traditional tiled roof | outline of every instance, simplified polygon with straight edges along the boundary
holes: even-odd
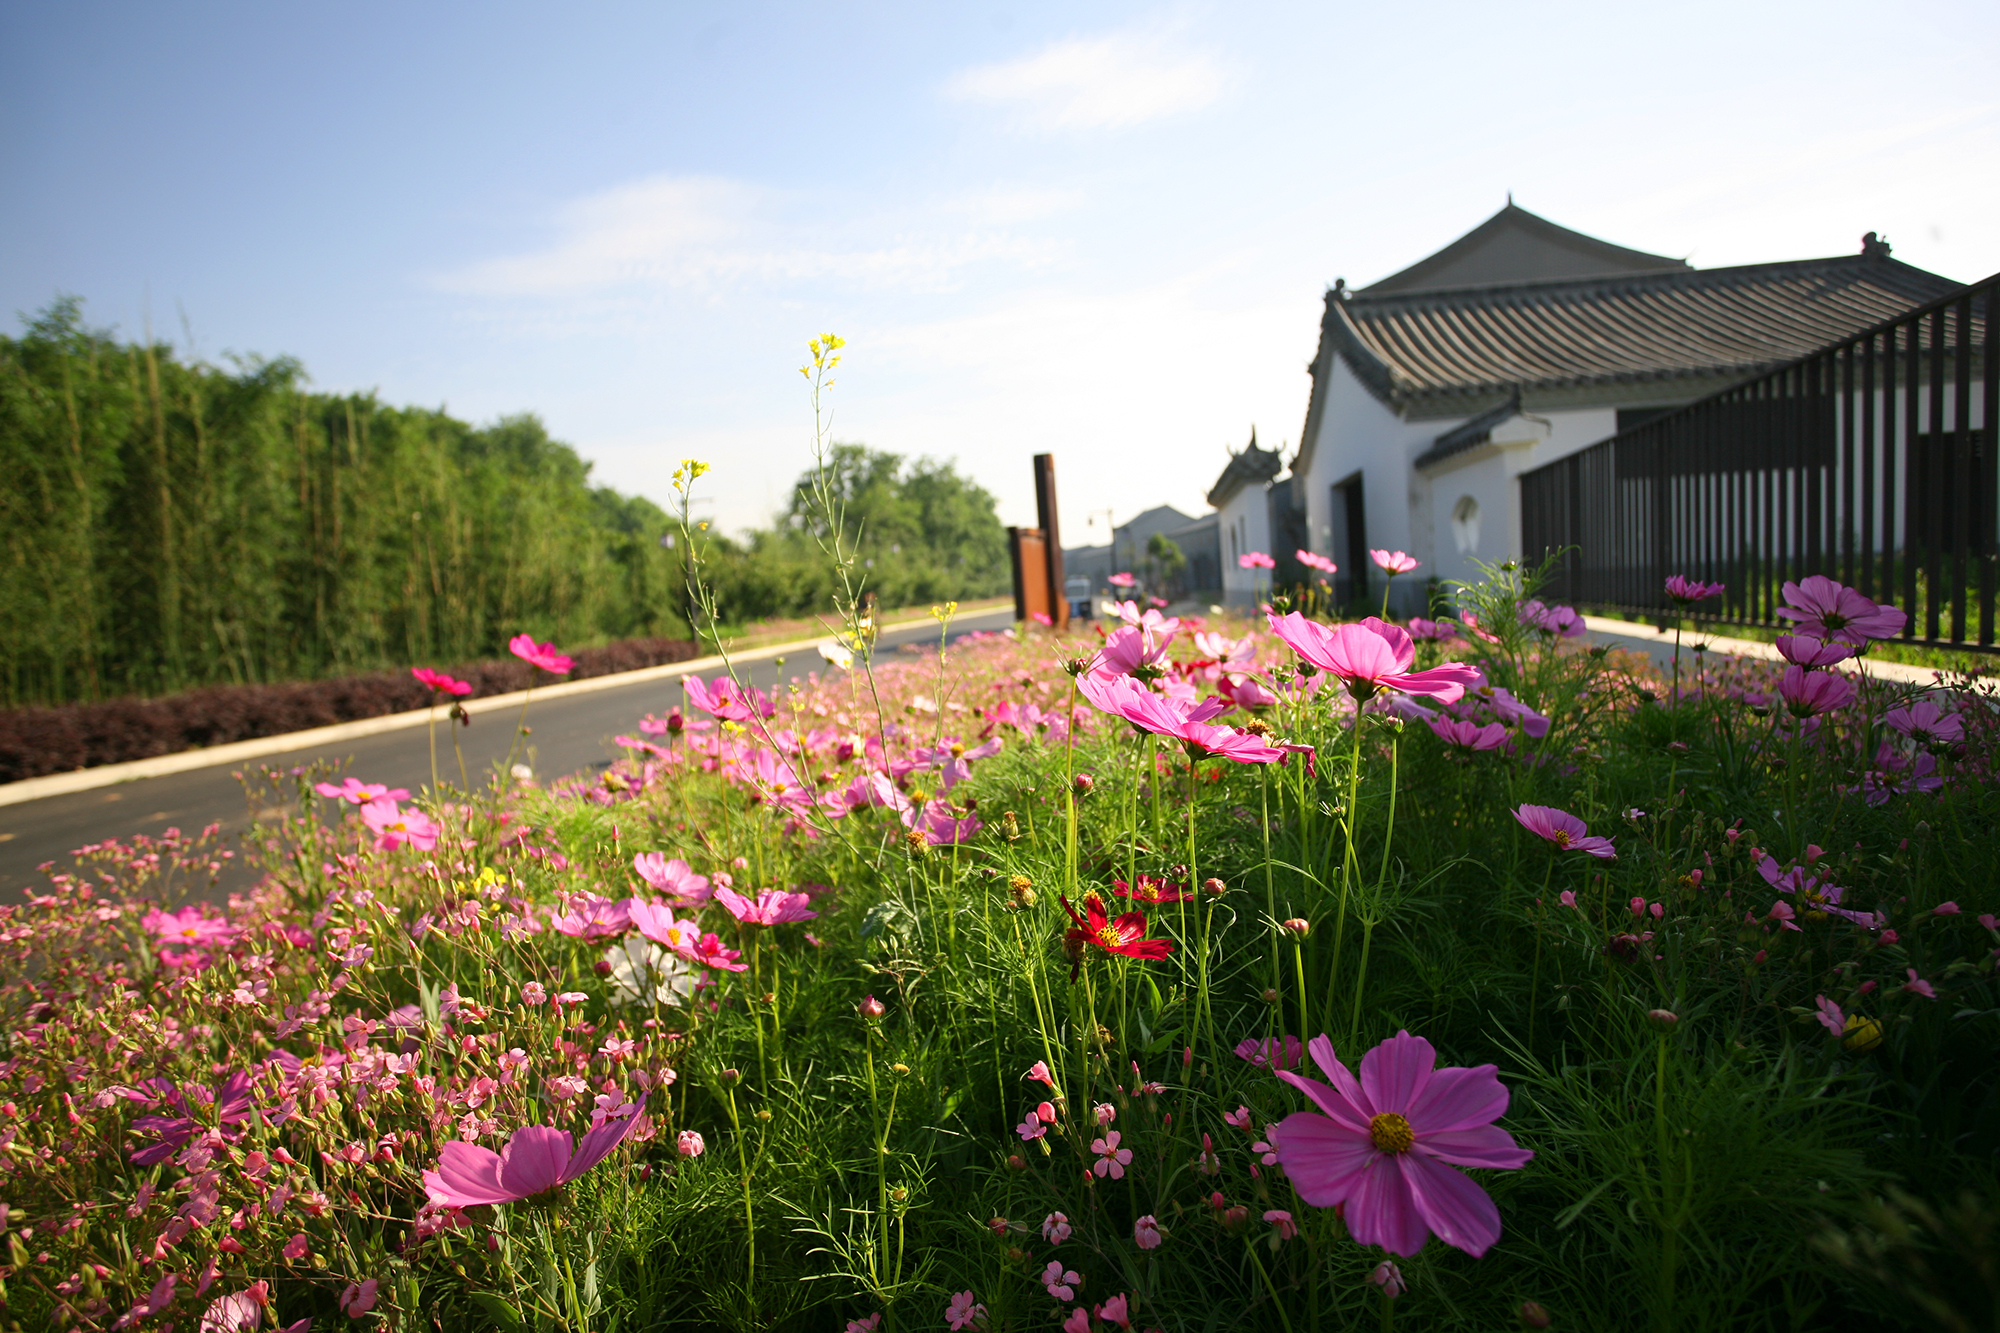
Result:
[[[1229,462],[1206,497],[1208,504],[1219,509],[1247,485],[1271,481],[1284,469],[1280,450],[1261,450],[1256,443],[1255,431],[1253,426],[1249,445],[1242,453],[1232,454]]]
[[[1329,295],[1322,327],[1322,354],[1337,353],[1372,392],[1406,416],[1445,416],[1476,412],[1517,387],[1534,399],[1602,388],[1656,386],[1665,401],[1684,399],[1792,359],[1956,290],[1960,285],[1892,259],[1874,248],[1862,255],[1704,270],[1671,270],[1575,280],[1488,284],[1454,289]]]
[[[1430,256],[1363,289],[1364,294],[1373,295],[1459,287],[1502,281],[1544,281],[1601,277],[1625,273],[1689,269],[1686,261],[1620,246],[1557,224],[1515,205],[1510,198],[1506,206],[1477,227]]]

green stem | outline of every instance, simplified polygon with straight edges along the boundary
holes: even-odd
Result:
[[[1340,892],[1323,1027],[1330,1031],[1341,962],[1350,891],[1358,861],[1355,844],[1356,838],[1359,769],[1361,761],[1362,701],[1356,700],[1347,802],[1342,819],[1346,845],[1343,855],[1340,883]]]

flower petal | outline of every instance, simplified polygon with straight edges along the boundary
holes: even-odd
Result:
[[[1422,1095],[1431,1080],[1436,1058],[1435,1048],[1426,1040],[1401,1032],[1372,1049],[1362,1058],[1359,1080],[1376,1112],[1393,1111],[1406,1114],[1408,1107]]]
[[[544,1125],[529,1125],[517,1129],[500,1155],[500,1180],[514,1198],[526,1198],[555,1187],[564,1181],[564,1170],[571,1158],[572,1138],[568,1132]]]
[[[1478,1258],[1500,1237],[1500,1221],[1497,1208],[1482,1187],[1457,1171],[1421,1153],[1409,1153],[1398,1159],[1404,1170],[1404,1183],[1423,1222],[1442,1240]]]
[[[586,1134],[561,1173],[562,1180],[566,1182],[578,1178],[600,1162],[628,1135],[639,1122],[644,1113],[646,1096],[642,1095],[638,1104],[629,1116],[621,1119],[609,1119]]]
[[[510,1201],[518,1197],[501,1184],[501,1160],[498,1154],[482,1146],[462,1141],[451,1141],[442,1148],[437,1169],[423,1173],[423,1180],[430,1203],[442,1206],[466,1207]]]
[[[1425,1219],[1419,1213],[1403,1171],[1411,1155],[1390,1156],[1377,1154],[1348,1189],[1343,1215],[1353,1240],[1362,1245],[1378,1245],[1405,1258],[1421,1252],[1430,1235]]]
[[[1366,1134],[1370,1117],[1361,1111],[1337,1090],[1327,1084],[1288,1070],[1276,1070],[1278,1077],[1301,1090],[1330,1118],[1352,1132]]]
[[[1497,1078],[1497,1066],[1488,1064],[1474,1067],[1452,1067],[1436,1070],[1426,1088],[1406,1104],[1403,1112],[1421,1140],[1432,1134],[1449,1132],[1489,1124],[1506,1112],[1511,1095]]]
[[[1497,1126],[1489,1124],[1436,1133],[1420,1133],[1414,1151],[1459,1166],[1511,1169],[1520,1167],[1534,1156],[1533,1152],[1519,1147],[1507,1131]]]
[[[1300,1111],[1267,1128],[1268,1138],[1300,1197],[1314,1206],[1328,1207],[1346,1200],[1371,1158],[1379,1155],[1366,1135],[1313,1112]]]

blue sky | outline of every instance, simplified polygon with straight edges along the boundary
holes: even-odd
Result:
[[[1054,5],[146,4],[9,5],[0,28],[0,308],[28,313],[63,291],[83,296],[91,321],[159,335],[214,361],[230,353],[295,354],[325,389],[367,389],[479,420],[530,409],[595,463],[598,480],[663,500],[678,458],[711,461],[709,514],[730,530],[763,521],[809,458],[812,418],[797,369],[811,334],[836,330],[852,343],[835,398],[835,435],[899,452],[952,458],[998,495],[1006,522],[1033,522],[1029,455],[1056,453],[1068,541],[1102,540],[1103,520],[1166,501],[1191,512],[1254,421],[1263,443],[1297,442],[1323,289],[1337,276],[1359,285],[1417,260],[1515,200],[1567,226],[1707,266],[1854,252],[1864,230],[1884,232],[1900,258],[1965,281],[2000,270],[1999,8],[1988,4]]]

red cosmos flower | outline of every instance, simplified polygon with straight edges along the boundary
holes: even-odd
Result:
[[[1170,940],[1147,938],[1147,922],[1144,914],[1136,911],[1122,914],[1115,918],[1108,917],[1102,902],[1094,893],[1084,897],[1085,916],[1080,916],[1064,895],[1058,895],[1059,901],[1075,925],[1065,934],[1065,942],[1075,961],[1072,972],[1073,981],[1080,965],[1085,944],[1091,944],[1111,954],[1140,959],[1163,959],[1173,951],[1174,945]]]
[[[1141,873],[1136,888],[1121,879],[1113,879],[1114,892],[1119,896],[1130,898],[1137,902],[1158,904],[1192,900],[1197,896],[1184,886],[1171,883],[1160,877]]]

